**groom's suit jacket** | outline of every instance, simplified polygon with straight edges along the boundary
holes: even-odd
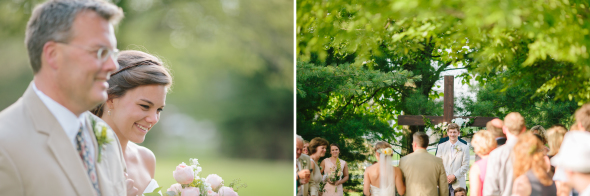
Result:
[[[447,176],[452,174],[456,177],[456,181],[452,185],[454,189],[461,187],[466,188],[466,182],[465,175],[469,168],[470,156],[469,151],[469,147],[461,142],[456,142],[455,145],[457,146],[456,149],[452,149],[450,140],[439,145],[439,150],[436,155],[437,157],[442,158],[446,173]]]
[[[30,84],[23,96],[17,102],[0,112],[0,195],[96,195],[96,194],[79,154],[57,120],[34,91]],[[109,129],[107,134],[114,140],[106,145],[102,152],[102,159],[100,163],[96,163],[96,170],[101,193],[104,196],[126,195],[125,174],[126,168],[119,141],[113,131]],[[93,141],[94,149],[98,151],[98,146],[89,121],[87,119],[85,131],[89,131]],[[88,112],[83,114],[100,122],[102,120]],[[99,153],[95,152],[95,161]]]
[[[418,149],[410,154],[405,156],[400,159],[399,167],[402,171],[406,188],[406,192],[405,196],[432,196],[436,195],[441,196],[448,196],[449,192],[447,180],[443,164],[441,159],[429,153],[424,149]],[[441,187],[439,192],[437,186]]]
[[[311,163],[309,155],[301,154],[298,160],[297,160],[300,165],[301,163],[302,169],[307,169],[309,170],[311,166],[309,165],[313,163]],[[311,183],[308,183],[300,186],[303,186],[303,196],[308,196],[309,184]],[[298,194],[299,196],[299,193]]]

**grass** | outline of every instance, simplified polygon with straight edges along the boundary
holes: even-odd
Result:
[[[294,191],[294,184],[293,163],[286,161],[258,160],[249,160],[222,158],[211,158],[199,158],[199,162],[203,170],[199,175],[204,178],[210,174],[217,174],[223,178],[226,185],[228,185],[235,179],[240,179],[242,183],[246,183],[248,188],[240,188],[238,191],[239,195],[244,196],[254,195],[259,196],[292,195]],[[173,184],[176,183],[172,175],[177,165],[183,162],[188,163],[188,158],[158,158],[157,162],[155,178],[161,187],[163,192]]]

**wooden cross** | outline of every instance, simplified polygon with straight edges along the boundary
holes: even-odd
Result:
[[[436,124],[444,122],[451,123],[454,118],[464,118],[474,119],[473,124],[469,126],[478,127],[485,127],[487,123],[497,117],[466,117],[454,116],[453,110],[454,106],[454,76],[444,76],[444,95],[443,100],[444,108],[443,116],[424,116],[429,119],[430,119],[431,123],[436,125]],[[423,126],[425,125],[422,115],[399,115],[398,118],[398,125],[419,125]]]

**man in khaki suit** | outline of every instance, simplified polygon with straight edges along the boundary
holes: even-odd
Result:
[[[43,3],[35,8],[27,25],[25,42],[35,77],[20,99],[0,113],[0,195],[125,195],[131,182],[125,178],[125,165],[118,139],[112,130],[105,124],[106,136],[110,141],[98,143],[95,132],[101,133],[102,127],[93,127],[94,122],[104,122],[87,111],[106,100],[107,80],[111,72],[117,70],[116,57],[116,41],[112,27],[123,15],[122,10],[114,5],[103,1],[95,0],[76,1],[54,0]]]
[[[449,140],[439,145],[439,150],[435,156],[442,159],[445,170],[446,171],[447,181],[450,185],[447,187],[451,196],[454,196],[454,189],[461,187],[466,189],[466,184],[465,175],[469,168],[470,155],[469,152],[469,147],[458,140],[459,132],[460,127],[456,123],[451,123],[448,127],[447,132]]]
[[[403,174],[406,187],[406,196],[430,196],[435,195],[444,196],[448,196],[449,192],[446,173],[441,158],[436,157],[427,152],[426,149],[429,141],[428,136],[423,132],[416,132],[413,136],[413,141],[412,145],[414,152],[401,158],[399,166]],[[440,191],[437,190],[437,186],[440,187]]]
[[[303,149],[303,139],[301,136],[297,135],[296,142],[296,153],[297,179],[298,177],[297,186],[297,195],[306,196],[308,196],[309,190],[310,170],[310,158],[308,155],[302,154]]]

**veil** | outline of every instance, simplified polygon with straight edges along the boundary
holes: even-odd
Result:
[[[391,155],[387,155],[384,153],[380,153],[379,158],[380,158],[379,163],[380,171],[379,175],[380,181],[380,190],[378,196],[388,196],[395,195],[395,180],[394,182],[395,171],[392,164],[392,157]]]

